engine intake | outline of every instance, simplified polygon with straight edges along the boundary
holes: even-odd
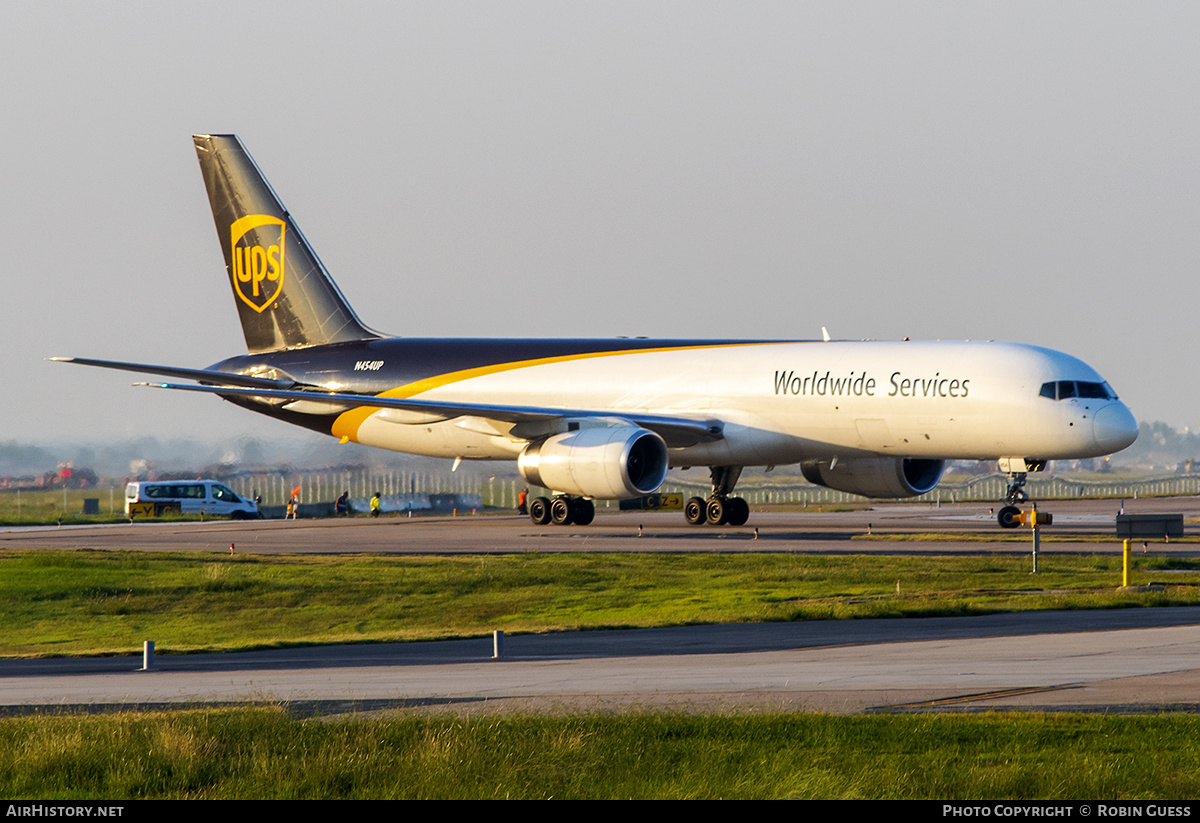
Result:
[[[656,490],[665,479],[668,466],[667,448],[662,438],[654,432],[634,426],[590,427],[556,435],[529,445],[518,458],[518,468],[523,478],[531,484],[563,493],[598,499],[626,499],[646,495]]]
[[[860,458],[838,461],[833,467],[827,460],[809,460],[801,464],[802,474],[810,483],[871,498],[893,498],[918,496],[932,490],[939,482],[945,467],[945,460],[902,458]]]

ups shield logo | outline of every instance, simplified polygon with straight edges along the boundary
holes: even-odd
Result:
[[[278,218],[266,215],[249,215],[236,220],[231,227],[231,248],[233,285],[241,300],[258,312],[262,312],[278,298],[282,290],[285,267],[285,222]]]

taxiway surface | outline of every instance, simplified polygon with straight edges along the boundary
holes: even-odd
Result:
[[[594,523],[585,527],[534,526],[526,517],[510,514],[451,517],[392,517],[280,521],[143,522],[105,526],[57,527],[0,527],[0,549],[32,548],[173,551],[229,551],[231,543],[244,553],[388,553],[671,552],[907,553],[1028,552],[1030,544],[1029,529],[1000,530],[986,505],[891,504],[846,511],[823,512],[817,508],[779,512],[755,512],[746,527],[694,527],[686,525],[680,512],[611,512],[600,508]],[[1053,501],[1042,508],[1055,514],[1054,526],[1043,530],[1044,552],[1120,552],[1113,522],[1122,502],[1114,500]],[[1126,513],[1180,512],[1190,519],[1200,518],[1200,497],[1126,500]],[[1200,552],[1198,544],[1178,543],[1156,549],[1186,555]],[[937,541],[901,542],[887,538],[916,534],[937,534]],[[1072,537],[1074,542],[1053,542],[1058,535]],[[980,543],[979,534],[993,539]]]
[[[493,660],[491,638],[424,643],[341,646],[240,653],[159,657],[152,672],[139,671],[140,657],[0,661],[0,710],[10,712],[52,707],[79,709],[279,702],[324,711],[414,708],[465,711],[621,711],[630,709],[700,711],[811,711],[834,712],[1015,708],[1057,710],[1151,711],[1200,709],[1200,609],[1166,608],[1092,612],[1041,612],[959,618],[759,624],[514,636],[506,639],[504,657]]]

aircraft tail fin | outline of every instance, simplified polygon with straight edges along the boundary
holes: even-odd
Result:
[[[382,336],[362,324],[237,136],[233,135],[194,135],[193,138],[249,353],[255,353],[356,340],[375,339]]]

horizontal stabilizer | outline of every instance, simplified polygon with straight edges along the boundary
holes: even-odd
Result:
[[[147,364],[81,358],[59,357],[49,357],[50,361],[71,363],[146,374],[152,374],[175,378],[190,379],[212,386],[232,386],[256,389],[288,389],[297,385],[294,381],[244,375],[205,369],[194,369]]]

